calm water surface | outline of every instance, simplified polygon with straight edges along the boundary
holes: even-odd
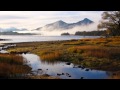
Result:
[[[50,41],[63,40],[68,40],[75,39],[88,38],[97,38],[100,36],[84,36],[86,37],[80,36],[47,36],[33,35],[0,35],[0,39],[9,39],[11,40],[4,41],[0,41],[0,43],[12,43],[25,42],[29,42],[42,41]]]
[[[48,74],[52,76],[58,76],[63,79],[81,79],[82,76],[84,80],[85,79],[105,79],[110,78],[108,77],[112,74],[109,72],[97,70],[93,70],[89,69],[89,71],[87,71],[85,70],[89,68],[84,68],[84,69],[76,67],[77,68],[73,68],[75,65],[71,63],[70,65],[67,65],[66,62],[45,62],[45,61],[43,62],[37,55],[33,54],[22,54],[22,56],[23,56],[26,61],[27,59],[27,66],[28,64],[31,68],[32,66],[32,70],[34,74],[40,75],[44,74]]]

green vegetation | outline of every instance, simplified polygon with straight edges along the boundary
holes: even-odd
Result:
[[[89,39],[72,40],[62,41],[52,41],[38,42],[20,43],[14,48],[9,48],[8,51],[11,52],[21,52],[19,51],[23,52],[28,51],[32,53],[34,53],[40,56],[40,57],[43,61],[47,60],[48,61],[64,61],[71,62],[77,64],[83,65],[90,68],[103,70],[112,71],[119,71],[120,69],[120,37],[109,37],[111,38],[107,38]]]

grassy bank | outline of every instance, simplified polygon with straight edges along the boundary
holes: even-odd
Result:
[[[0,54],[0,78],[6,78],[4,79],[9,78],[7,79],[18,78],[16,79],[21,78],[25,78],[27,74],[31,71],[31,68],[26,65],[22,65],[26,62],[24,62],[22,57],[17,55],[4,54]]]
[[[112,38],[107,38],[89,39],[72,40],[62,41],[54,41],[36,42],[32,42],[22,43],[16,44],[17,46],[13,48],[8,49],[8,51],[12,53],[21,52],[29,52],[37,54],[42,60],[53,61],[64,61],[71,62],[77,64],[83,65],[90,68],[103,70],[112,71],[120,71],[120,37],[110,37]]]

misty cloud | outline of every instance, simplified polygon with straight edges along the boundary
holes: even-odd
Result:
[[[80,31],[92,31],[97,30],[97,27],[98,23],[92,23],[94,24],[80,26],[77,26],[71,29],[58,29],[48,28],[44,28],[44,27],[40,30],[28,31],[20,32],[23,33],[29,33],[27,32],[32,33],[41,34],[43,36],[59,36],[63,33],[66,33],[67,32],[71,34],[75,34],[75,32]]]
[[[97,29],[98,22],[95,23],[87,25],[76,26],[76,27],[69,29],[55,29],[51,27],[50,28],[46,28],[44,27],[39,30],[31,30],[33,31],[27,30],[18,30],[15,32],[22,33],[32,33],[39,34],[43,36],[59,36],[63,33],[67,33],[67,32],[71,34],[75,34],[75,32],[80,31],[96,31]],[[14,28],[13,27],[13,29],[14,29]],[[5,30],[5,29],[4,28],[4,30]]]
[[[1,22],[0,24],[21,24],[18,22]]]
[[[13,19],[27,19],[29,17],[21,16],[9,15],[0,15],[0,20]]]

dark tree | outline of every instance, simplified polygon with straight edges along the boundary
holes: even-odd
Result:
[[[105,11],[104,13],[103,11],[102,18],[102,19],[99,25],[98,24],[98,29],[106,29],[107,34],[106,32],[107,36],[108,34],[112,36],[120,36],[120,11]]]
[[[67,33],[63,33],[60,35],[70,35],[68,32]]]

